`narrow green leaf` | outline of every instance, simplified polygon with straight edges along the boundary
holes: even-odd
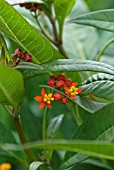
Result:
[[[32,162],[30,165],[29,170],[36,170],[44,163],[42,162],[34,161],[36,162]]]
[[[59,23],[59,26],[62,32],[62,28],[63,26],[64,20],[66,17],[70,12],[76,1],[77,0],[71,0],[73,1],[69,0],[55,0],[54,3],[54,7],[56,15],[56,17]]]
[[[47,141],[43,142],[43,141],[34,142],[26,144],[23,145],[25,149],[31,148],[34,149],[54,150],[70,151],[74,152],[78,152],[89,155],[90,156],[98,157],[99,158],[103,158],[107,159],[114,160],[114,145],[113,143],[103,142],[85,141],[79,141],[71,140],[73,141],[63,140],[50,140],[52,141]],[[22,146],[10,144],[6,144],[4,145],[0,145],[1,148],[5,147],[9,150],[22,150],[23,148]]]
[[[49,42],[44,38],[21,16],[20,15],[15,9],[4,0],[0,0],[0,31],[4,32],[4,33],[16,42],[26,51],[32,56],[32,60],[36,63],[41,63],[58,59],[62,57],[59,53],[59,52],[55,50]]]
[[[21,100],[24,93],[24,87],[23,78],[21,74],[19,74],[21,73],[8,67],[3,65],[0,65],[0,104],[6,105],[10,105],[14,107],[18,105]]]
[[[10,57],[8,49],[5,41],[4,38],[0,32],[0,43],[1,57],[1,61],[7,61],[5,60],[9,61],[10,59]]]
[[[79,16],[69,21],[72,23],[80,24],[85,25],[93,26],[98,28],[102,28],[101,29],[109,31],[114,32],[114,9],[110,9],[106,10],[102,10],[94,12],[89,13],[82,15]]]
[[[41,0],[14,0],[16,1],[12,0],[6,0],[9,4],[14,5],[24,3],[35,3],[42,4],[45,3]]]
[[[63,120],[64,116],[63,114],[62,114],[58,116],[53,118],[48,127],[47,132],[48,139],[54,139],[52,138],[56,137],[57,134],[59,130]]]
[[[99,74],[96,74],[92,76],[85,81],[83,81],[85,82],[81,84],[80,87],[81,88],[83,89],[81,95],[87,95],[89,94],[94,95],[101,98],[108,100],[114,100],[114,92],[113,94],[114,88],[114,76],[112,76],[107,74],[101,73],[97,73]]]
[[[29,63],[29,64],[24,63],[24,62],[19,64],[16,68],[22,70],[23,70],[23,75],[25,79],[33,77],[39,75],[37,74],[41,74],[46,73],[52,71],[50,72],[63,71],[90,71],[106,73],[112,75],[114,75],[114,67],[108,64],[103,63],[89,60],[85,60],[71,59],[61,59],[48,63],[40,65],[40,67],[37,65]]]

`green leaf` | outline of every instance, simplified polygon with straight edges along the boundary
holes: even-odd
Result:
[[[111,142],[113,140],[114,132],[114,113],[113,115],[114,102],[105,106],[94,114],[91,114],[87,120],[77,129],[73,137],[74,139],[83,140],[100,140],[107,141]],[[68,168],[73,166],[82,161],[83,161],[88,158],[88,156],[80,154],[79,153],[71,157],[71,154],[70,156],[68,152],[65,157],[65,161],[66,160],[61,167]]]
[[[53,118],[48,127],[47,131],[48,139],[53,139],[57,134],[59,130],[63,120],[64,116],[63,114],[62,114],[58,116]]]
[[[6,0],[9,4],[14,5],[24,3],[35,3],[42,4],[45,3],[41,0],[14,0],[16,1],[12,0]]]
[[[70,12],[75,3],[76,0],[71,0],[73,1],[69,0],[55,0],[54,3],[54,7],[56,15],[56,17],[59,23],[60,30],[62,31],[62,27],[63,27],[64,20],[66,17]]]
[[[89,156],[93,156],[95,157],[108,159],[113,160],[114,158],[114,146],[113,142],[111,145],[109,142],[104,142],[86,141],[79,141],[71,140],[73,141],[67,140],[50,140],[52,141],[47,141],[43,142],[43,141],[34,142],[26,144],[23,145],[25,149],[31,148],[34,149],[54,150],[70,151],[74,152],[78,152],[89,155]],[[23,148],[22,146],[10,144],[6,144],[4,145],[0,145],[1,148],[5,147],[9,150],[22,150]]]
[[[29,170],[36,170],[44,163],[42,162],[34,161],[36,162],[32,162],[30,165]]]
[[[1,61],[7,61],[5,60],[9,61],[10,59],[10,57],[8,49],[5,41],[4,38],[0,32],[0,43],[1,57]]]
[[[104,30],[105,30],[109,31],[114,32],[114,9],[110,9],[106,10],[102,10],[94,12],[89,13],[82,15],[79,16],[69,21],[72,23],[80,24],[85,25],[92,26],[103,29]]]
[[[25,79],[33,77],[39,75],[37,74],[42,74],[52,71],[50,72],[63,71],[90,71],[101,72],[109,74],[114,75],[114,67],[110,65],[104,63],[88,60],[69,59],[61,59],[48,63],[40,65],[40,68],[39,66],[32,63],[27,63],[23,62],[19,64],[16,68],[24,71],[22,71],[22,72]]]
[[[58,59],[62,57],[59,53],[59,52],[54,49],[51,44],[36,31],[20,14],[10,5],[4,0],[0,0],[0,31],[4,32],[8,37],[12,39],[16,42],[26,51],[32,56],[32,61],[39,64],[45,62],[54,60]]]
[[[102,73],[98,73],[98,74],[93,75],[90,77],[80,85],[80,88],[82,88],[82,92],[81,95],[86,95],[90,94],[94,96],[94,95],[101,98],[108,100],[113,100],[114,98],[114,92],[113,94],[114,88],[114,76],[113,76],[106,74]]]
[[[94,102],[96,101],[88,100],[88,99],[81,96],[80,97],[79,95],[77,100],[75,100],[75,104],[76,103],[85,110],[91,113],[94,113],[104,107],[106,104],[102,103]]]
[[[9,105],[15,107],[18,105],[21,100],[24,93],[24,89],[23,78],[19,71],[14,70],[9,67],[2,65],[0,65],[0,104],[7,105]]]

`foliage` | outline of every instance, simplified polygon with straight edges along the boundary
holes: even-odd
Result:
[[[113,5],[113,1],[104,2],[98,1],[96,7],[91,0],[29,0],[0,0],[0,110],[1,114],[0,125],[0,169],[3,170],[7,167],[8,170],[16,169],[19,170],[46,170],[50,169],[55,170],[78,169],[82,170],[87,169],[99,170],[103,168],[109,170],[113,170],[114,150],[113,138],[114,130],[114,120],[113,116],[114,100],[114,67],[113,60],[114,52],[113,47],[114,39],[113,35],[114,29],[114,10],[109,8]]]

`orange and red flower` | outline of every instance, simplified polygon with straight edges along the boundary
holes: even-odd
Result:
[[[46,105],[48,108],[52,108],[51,101],[55,100],[54,99],[52,93],[47,94],[44,89],[44,87],[41,92],[41,96],[38,96],[34,97],[34,101],[35,100],[39,102],[40,102],[39,107],[40,110],[44,108]]]
[[[72,83],[70,87],[69,87],[65,85],[64,88],[66,90],[65,93],[67,95],[73,100],[74,100],[78,99],[74,96],[82,92],[82,89],[80,88],[74,87],[79,84],[77,82],[73,82],[75,83]]]

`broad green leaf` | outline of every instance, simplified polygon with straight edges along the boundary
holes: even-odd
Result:
[[[47,132],[48,139],[54,139],[52,138],[56,137],[57,134],[59,130],[63,120],[64,116],[62,113],[61,115],[54,117],[50,123],[48,127]]]
[[[48,63],[40,65],[41,66],[29,63],[27,63],[23,62],[19,64],[16,68],[22,70],[23,70],[23,75],[25,79],[33,77],[39,75],[37,74],[41,74],[46,73],[52,71],[50,72],[61,71],[90,71],[101,72],[109,74],[114,75],[114,67],[110,65],[104,63],[88,60],[69,59],[61,59]]]
[[[77,129],[73,137],[74,139],[83,140],[97,140],[110,141],[110,143],[113,139],[114,131],[114,116],[113,112],[114,102],[105,106],[94,114],[91,114],[87,120]],[[68,152],[65,157],[65,161],[66,160],[61,167],[68,168],[73,166],[82,161],[83,161],[88,158],[86,155],[79,154],[79,153],[71,157],[71,154],[70,156]]]
[[[76,103],[85,110],[91,113],[94,113],[104,107],[106,104],[97,102],[91,100],[87,100],[89,99],[82,97],[84,96],[78,96],[78,98],[79,99],[75,100],[75,104]]]
[[[72,23],[80,24],[85,25],[93,26],[98,28],[102,28],[101,29],[109,31],[114,32],[114,23],[113,25],[114,19],[114,9],[111,9],[107,10],[102,10],[94,12],[89,13],[82,15],[79,16],[69,21]]]
[[[32,61],[36,63],[41,63],[58,59],[62,57],[59,53],[59,52],[54,49],[49,42],[38,33],[23,17],[10,5],[4,0],[0,0],[0,31],[4,32],[8,37],[12,39],[16,42],[26,51],[32,56]]]
[[[16,107],[19,103],[21,100],[24,93],[24,89],[23,78],[19,71],[14,70],[9,67],[2,65],[0,65],[0,104],[6,105],[10,105],[14,107]]]
[[[50,140],[52,141],[47,141],[43,142],[43,141],[34,142],[26,144],[23,145],[25,149],[31,148],[34,149],[54,150],[70,151],[74,152],[78,152],[91,156],[113,160],[114,160],[114,145],[113,143],[105,142],[86,141],[79,141],[71,140],[73,141],[67,140]],[[4,148],[5,147],[9,150],[22,150],[23,148],[22,146],[10,144],[6,144],[4,145],[0,145],[0,147]]]
[[[40,4],[45,3],[41,0],[6,0],[9,4],[14,5],[24,3],[38,3]]]
[[[6,42],[5,42],[4,38],[0,32],[0,44],[1,56],[0,60],[3,61],[7,61],[5,60],[9,61],[10,60],[10,56],[7,48]]]
[[[29,170],[36,170],[44,163],[42,162],[34,161],[36,162],[32,162],[30,165]]]
[[[54,0],[54,7],[56,15],[57,21],[58,19],[60,29],[62,32],[62,28],[63,26],[64,20],[66,17],[70,12],[72,8],[75,3],[76,0],[71,0],[73,1],[69,0]]]
[[[114,92],[113,94],[114,88],[114,76],[112,76],[107,74],[101,73],[97,73],[99,74],[96,74],[90,77],[79,86],[82,88],[82,92],[81,95],[86,95],[90,94],[94,96],[94,95],[101,98],[108,100],[113,100],[114,98]]]

